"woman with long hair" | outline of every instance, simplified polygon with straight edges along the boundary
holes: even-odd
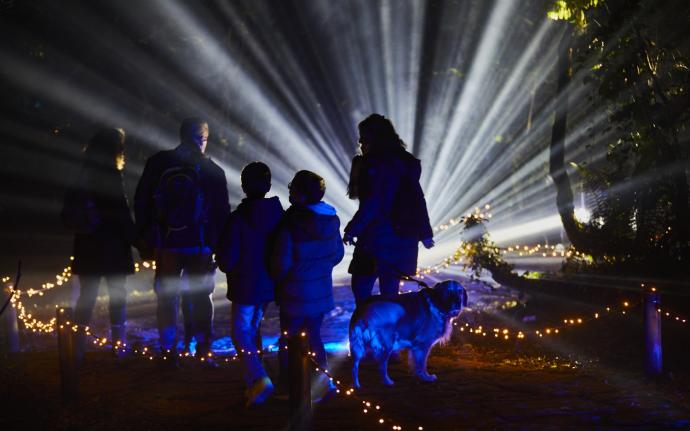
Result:
[[[358,304],[370,296],[375,282],[378,277],[380,293],[384,295],[397,294],[401,277],[416,275],[419,240],[427,248],[434,247],[433,234],[429,221],[425,198],[419,182],[421,174],[421,162],[408,152],[390,120],[379,114],[372,114],[358,124],[361,153],[353,158],[348,189],[349,198],[359,199],[359,208],[345,229],[344,243],[356,245],[349,271],[352,276],[352,290]]]
[[[122,172],[125,161],[125,132],[121,129],[105,129],[98,132],[89,142],[85,150],[82,168],[75,184],[66,195],[62,215],[65,225],[75,231],[72,272],[78,276],[79,297],[76,302],[74,321],[78,324],[88,325],[91,319],[101,279],[107,282],[109,297],[109,310],[113,343],[125,341],[126,311],[126,276],[134,272],[134,268],[131,247],[135,231],[124,187]]]

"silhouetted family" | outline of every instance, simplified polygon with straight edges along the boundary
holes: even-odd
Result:
[[[166,364],[176,368],[178,336],[178,313],[181,307],[185,322],[185,350],[194,337],[197,355],[208,357],[205,363],[210,367],[216,366],[210,353],[212,339],[214,274],[216,266],[227,275],[228,298],[232,303],[231,337],[237,352],[257,352],[261,321],[268,304],[275,301],[279,307],[282,348],[291,334],[307,332],[309,347],[320,367],[328,368],[326,353],[319,333],[325,315],[334,308],[332,270],[344,257],[344,244],[356,246],[350,268],[354,298],[359,306],[370,296],[377,278],[382,295],[397,295],[401,278],[415,275],[419,242],[429,249],[435,243],[420,182],[421,162],[408,152],[389,119],[374,113],[358,124],[361,153],[353,157],[348,188],[348,197],[359,200],[359,208],[340,236],[340,221],[334,207],[323,201],[327,183],[317,173],[299,170],[288,185],[290,206],[285,211],[278,197],[266,197],[271,187],[271,170],[263,162],[251,162],[241,171],[242,202],[231,212],[224,170],[205,154],[209,133],[208,122],[198,118],[186,118],[180,126],[180,144],[174,149],[159,152],[148,159],[136,189],[132,219],[123,184],[125,133],[120,129],[108,129],[98,132],[86,147],[83,165],[75,184],[67,191],[61,216],[65,225],[75,232],[73,273],[78,275],[80,292],[75,311],[76,323],[89,325],[101,278],[105,278],[109,293],[112,340],[125,342],[126,321],[126,275],[135,272],[131,248],[134,244],[144,260],[156,260],[154,289],[157,296],[157,318],[161,350],[172,354]],[[247,387],[247,405],[260,404],[274,392],[274,385],[262,365],[260,355],[241,355]],[[336,388],[326,377],[315,384],[316,399],[329,394]],[[287,384],[287,351],[279,349],[280,385]]]

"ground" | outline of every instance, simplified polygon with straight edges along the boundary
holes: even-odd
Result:
[[[408,430],[499,429],[690,429],[690,408],[686,346],[687,328],[670,324],[664,327],[666,371],[660,378],[650,379],[642,374],[641,311],[632,304],[627,314],[610,314],[542,338],[532,335],[535,329],[557,324],[562,317],[586,316],[605,303],[563,301],[561,296],[525,294],[503,287],[470,282],[456,272],[453,277],[460,278],[470,291],[470,307],[464,311],[448,345],[433,348],[428,369],[439,377],[435,383],[420,383],[409,374],[403,354],[399,363],[391,364],[390,375],[396,383],[390,388],[382,386],[374,363],[365,363],[362,368],[362,389],[353,396],[342,395],[314,406],[314,428],[326,430],[393,429],[394,424]],[[28,428],[117,430],[138,429],[287,429],[288,401],[273,399],[262,406],[247,410],[243,404],[243,383],[239,364],[232,362],[216,370],[208,370],[196,362],[186,361],[180,371],[161,370],[154,362],[135,357],[115,358],[106,350],[90,350],[80,374],[80,400],[68,405],[60,400],[57,353],[53,336],[22,336],[25,351],[2,361],[3,430]],[[336,286],[337,308],[325,321],[323,334],[329,348],[330,366],[345,387],[349,387],[349,361],[345,346],[347,322],[353,307],[348,285]],[[133,294],[129,315],[131,337],[147,344],[156,341],[150,294]],[[232,352],[229,340],[229,306],[220,291],[216,300],[218,305],[215,318],[218,341],[214,344],[220,356]],[[265,345],[273,343],[277,334],[276,308],[271,307],[264,323]],[[495,337],[492,328],[505,328],[525,331],[525,339]],[[269,375],[275,376],[277,368],[274,352],[265,355]],[[105,330],[104,304],[98,309],[96,332]],[[363,401],[373,403],[365,414]],[[476,328],[473,334],[459,328]]]

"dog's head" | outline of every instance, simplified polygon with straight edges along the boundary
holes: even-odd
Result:
[[[468,298],[466,291],[459,282],[452,280],[446,280],[435,285],[431,290],[431,297],[436,307],[446,316],[452,318],[458,317],[463,307],[466,307]]]

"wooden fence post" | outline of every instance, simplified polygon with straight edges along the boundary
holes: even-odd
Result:
[[[310,431],[312,428],[311,393],[311,362],[308,356],[308,345],[307,338],[305,333],[292,335],[288,340],[288,358],[289,380],[290,426],[290,431]]]
[[[17,314],[16,309],[13,304],[9,303],[0,317],[0,333],[2,333],[3,342],[0,348],[0,352],[5,356],[19,351],[19,340]],[[13,294],[12,289],[8,286],[6,286],[0,295],[0,306],[5,304]]]
[[[644,290],[644,313],[645,335],[645,371],[648,375],[657,376],[662,373],[662,345],[661,322],[662,317],[659,311],[660,307],[660,295],[654,288]]]
[[[79,382],[77,369],[76,346],[76,333],[72,330],[73,322],[73,314],[71,308],[57,308],[56,313],[57,320],[56,325],[58,337],[58,346],[61,392],[63,401],[68,402],[76,401],[78,397],[78,390]]]

